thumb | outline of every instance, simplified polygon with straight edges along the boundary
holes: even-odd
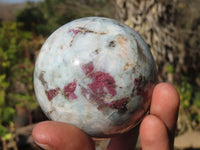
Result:
[[[95,146],[94,143],[91,138],[84,133],[84,132],[77,128],[71,125],[64,123],[52,121],[47,121],[40,123],[33,129],[32,134],[33,138],[38,145],[44,149],[49,150],[95,150]]]

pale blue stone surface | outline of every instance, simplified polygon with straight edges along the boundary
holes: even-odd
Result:
[[[134,30],[123,24],[111,19],[99,17],[88,17],[79,19],[66,24],[55,31],[45,42],[36,61],[34,75],[34,86],[37,99],[44,113],[52,120],[64,122],[72,124],[83,130],[88,134],[95,137],[107,137],[124,132],[136,125],[147,112],[151,99],[152,90],[155,84],[157,77],[155,64],[150,51],[145,43],[141,38]]]

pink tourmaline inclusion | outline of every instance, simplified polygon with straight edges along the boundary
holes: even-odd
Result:
[[[106,106],[115,109],[124,109],[126,105],[128,102],[129,98],[126,97],[121,99],[110,102],[108,102],[104,101],[104,99],[105,95],[110,94],[111,97],[115,96],[117,94],[116,89],[117,86],[116,86],[114,78],[108,73],[107,73],[100,71],[94,71],[94,67],[92,62],[89,62],[89,63],[82,66],[82,69],[87,76],[91,79],[92,79],[92,83],[88,84],[88,86],[92,92],[91,97],[94,100],[99,104],[98,108],[101,109],[101,107]],[[89,93],[85,88],[82,88],[82,92],[83,96],[87,96],[85,95]]]
[[[93,74],[94,67],[92,62],[89,62],[89,63],[82,66],[82,68],[83,72],[89,77],[92,77],[92,72]]]
[[[77,99],[77,97],[74,92],[75,92],[77,84],[77,80],[75,78],[74,81],[70,83],[65,86],[64,85],[64,89],[63,92],[64,90],[64,95],[69,99]],[[52,89],[45,91],[46,94],[49,101],[53,100],[54,96],[55,97],[59,94],[60,90],[60,88],[55,88],[57,89]]]
[[[111,103],[107,103],[105,104],[111,108],[120,109],[124,109],[125,108],[127,103],[128,103],[129,98],[127,97],[114,101],[110,102]]]
[[[71,29],[67,32],[71,32],[75,34],[75,35],[79,33],[81,31],[77,29]]]
[[[58,95],[60,90],[59,88],[55,88],[57,89],[52,89],[45,91],[46,94],[49,101],[51,101],[54,97]]]
[[[74,81],[68,84],[64,87],[64,95],[69,99],[77,99],[77,97],[74,92],[75,92],[77,84],[77,80],[75,78]]]
[[[100,71],[96,71],[98,72],[94,72],[91,77],[93,80],[93,82],[89,84],[88,85],[90,89],[91,89],[94,94],[100,94],[104,95],[109,93],[110,94],[112,95],[110,96],[115,96],[117,93],[115,88],[116,88],[115,80],[107,73],[102,72]]]
[[[87,64],[82,66],[82,69],[87,76],[92,79],[92,83],[88,84],[88,86],[95,95],[104,95],[109,93],[112,97],[116,95],[117,93],[115,87],[116,89],[116,86],[114,78],[108,73],[103,72],[101,71],[97,71],[93,72],[94,68],[93,64],[94,63],[90,62]]]

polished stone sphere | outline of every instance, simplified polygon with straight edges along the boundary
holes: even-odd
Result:
[[[35,65],[34,78],[34,87],[37,99],[43,111],[50,119],[71,124],[79,128],[92,137],[110,137],[127,131],[137,125],[146,114],[150,104],[153,88],[157,78],[156,67],[151,53],[147,45],[135,31],[129,27],[115,20],[101,17],[86,17],[70,22],[57,29],[46,41],[42,47]]]

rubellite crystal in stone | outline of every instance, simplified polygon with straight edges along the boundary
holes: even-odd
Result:
[[[88,17],[79,19],[66,24],[55,31],[47,40],[44,44],[38,57],[36,62],[34,74],[34,86],[37,99],[43,111],[50,119],[67,123],[74,125],[81,129],[91,136],[96,137],[107,137],[122,133],[134,127],[142,118],[146,113],[150,104],[152,92],[156,79],[156,69],[154,61],[148,47],[138,34],[134,30],[123,24],[111,19],[99,17]]]

